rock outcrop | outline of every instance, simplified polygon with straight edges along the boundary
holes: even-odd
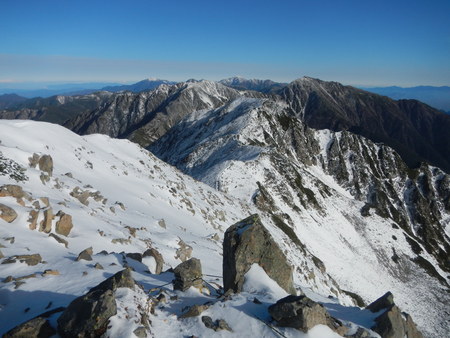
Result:
[[[147,257],[152,257],[155,259],[156,265],[154,273],[156,274],[160,274],[162,272],[164,264],[164,260],[161,254],[154,248],[149,248],[151,249],[147,249],[143,254],[143,259],[145,259]]]
[[[388,292],[387,293],[366,307],[367,309],[373,312],[378,312],[383,311],[375,320],[375,324],[371,329],[379,334],[384,338],[423,338],[422,334],[418,330],[414,322],[409,314],[404,313],[395,305],[392,293]]]
[[[202,288],[202,271],[200,259],[192,258],[178,265],[174,270],[175,279],[173,280],[173,284],[174,290],[178,290],[185,291],[192,286],[198,288]]]
[[[117,313],[117,307],[114,294],[117,288],[121,287],[134,288],[135,283],[128,268],[119,272],[90,290],[87,294],[78,298],[71,302],[67,308],[58,319],[58,332],[62,338],[77,337],[98,337],[106,332],[109,319]]]
[[[304,295],[300,296],[293,296],[291,295],[279,300],[268,308],[270,314],[277,322],[279,326],[295,328],[304,332],[308,332],[310,329],[319,324],[328,326],[333,330],[343,335],[347,331],[340,321],[330,316],[327,310],[320,304],[313,301]]]
[[[60,218],[56,223],[55,229],[56,233],[64,236],[68,236],[73,227],[72,219],[71,215],[60,212],[59,214]]]
[[[296,294],[293,284],[292,275],[292,269],[285,256],[268,231],[264,228],[258,215],[253,215],[229,227],[225,234],[223,249],[223,268],[224,288],[225,292],[231,289],[235,292],[240,292],[243,286],[245,273],[250,269],[251,265],[255,263],[261,266],[267,274],[270,277],[289,293]]]
[[[9,223],[12,223],[17,217],[18,216],[14,209],[11,208],[5,205],[0,203],[0,218]]]
[[[88,248],[80,252],[76,259],[76,261],[84,260],[91,261],[92,261],[93,248],[91,247]]]

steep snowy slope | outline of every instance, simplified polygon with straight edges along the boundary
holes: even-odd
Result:
[[[231,225],[257,211],[255,207],[220,192],[181,173],[130,141],[113,139],[103,135],[79,136],[60,126],[32,121],[2,121],[0,123],[0,203],[3,217],[12,209],[18,216],[7,219],[0,218],[1,269],[0,276],[0,335],[22,322],[42,313],[68,304],[72,300],[125,266],[134,267],[133,277],[144,286],[144,290],[121,291],[118,314],[112,318],[108,333],[113,337],[134,337],[133,331],[138,327],[141,314],[148,304],[148,295],[154,288],[161,287],[167,295],[167,304],[157,307],[154,313],[147,313],[151,321],[150,334],[157,337],[225,335],[206,328],[198,317],[183,319],[177,318],[185,307],[193,304],[214,303],[206,313],[214,318],[224,318],[235,332],[230,335],[241,337],[256,335],[268,337],[277,336],[262,320],[268,321],[267,307],[285,294],[283,290],[274,286],[272,281],[257,271],[248,276],[246,291],[228,301],[218,302],[212,289],[210,295],[191,290],[187,292],[174,292],[170,283],[174,275],[170,272],[155,275],[156,260],[148,256],[141,263],[125,255],[143,252],[150,248],[156,249],[164,259],[163,271],[176,266],[187,256],[201,259],[205,280],[215,285],[222,284],[222,246],[223,232]],[[346,308],[338,304],[353,305],[352,301],[326,272],[321,262],[299,243],[293,243],[272,216],[261,212],[263,221],[296,268],[294,278],[295,286],[321,301],[339,318],[355,329],[347,320],[369,327],[373,322],[373,314],[356,308]],[[317,327],[303,337],[337,336],[325,327]],[[79,253],[90,246],[93,250],[92,261],[76,260]],[[74,227],[64,235],[64,227],[60,223],[65,215],[70,215]],[[287,336],[303,336],[297,330],[280,329]],[[49,319],[56,328],[57,313]],[[255,296],[262,301],[262,305],[253,304]],[[374,294],[373,300],[382,294]]]
[[[272,213],[272,220],[324,262],[324,267],[343,289],[359,294],[367,301],[387,291],[393,292],[401,308],[411,314],[425,334],[430,337],[442,337],[450,332],[450,324],[448,319],[449,289],[447,276],[450,271],[448,259],[450,251],[449,177],[437,168],[424,165],[418,170],[410,170],[392,149],[347,132],[316,131],[307,127],[288,111],[284,103],[263,99],[241,98],[215,110],[195,112],[183,120],[150,148],[154,153],[193,177],[246,202],[253,202],[259,209]]]

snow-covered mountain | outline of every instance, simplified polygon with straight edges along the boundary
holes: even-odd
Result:
[[[280,229],[276,218],[251,204],[218,191],[185,175],[130,141],[113,139],[103,135],[79,136],[60,126],[41,122],[1,120],[0,125],[0,208],[1,279],[0,294],[0,333],[4,333],[20,323],[46,311],[56,310],[50,317],[50,322],[55,328],[60,308],[125,266],[134,268],[133,276],[144,288],[145,293],[140,290],[122,292],[118,300],[118,314],[110,319],[109,335],[115,337],[133,337],[133,332],[139,325],[138,321],[124,319],[130,317],[140,317],[149,300],[147,293],[160,286],[167,296],[167,303],[157,307],[154,313],[147,313],[151,322],[149,334],[156,337],[171,337],[191,334],[209,337],[213,331],[205,327],[199,318],[177,319],[186,306],[208,302],[212,304],[207,312],[210,316],[225,318],[238,337],[259,335],[270,338],[277,335],[263,322],[268,320],[267,307],[287,293],[254,268],[244,292],[226,301],[217,301],[215,294],[173,291],[170,282],[174,278],[171,271],[155,274],[157,267],[154,257],[144,257],[140,263],[135,257],[150,248],[159,252],[164,261],[161,267],[163,271],[174,267],[190,256],[200,259],[205,280],[214,285],[221,285],[223,232],[232,224],[258,211],[264,223],[288,257],[290,263],[297,267],[294,273],[295,287],[329,307],[333,314],[355,329],[358,325],[369,326],[374,316],[371,312],[354,307],[343,307],[355,303],[328,274],[319,259],[310,253],[308,248],[292,242],[287,234]],[[305,337],[337,336],[325,327],[318,327]],[[92,247],[91,260],[78,260],[79,252]],[[299,330],[279,328],[286,337],[298,336]],[[253,304],[255,296],[263,302],[262,306]]]
[[[281,83],[275,82],[271,80],[250,79],[246,79],[242,77],[233,77],[225,79],[218,81],[222,84],[238,90],[252,90],[264,93],[275,93],[287,85],[286,83]]]
[[[450,300],[447,276],[450,271],[448,258],[450,251],[449,176],[437,168],[424,165],[414,170],[408,168],[397,153],[389,148],[348,132],[317,131],[309,128],[293,115],[285,103],[267,99],[239,98],[226,105],[214,110],[195,112],[186,117],[150,148],[160,158],[176,166],[181,170],[217,189],[248,203],[253,202],[259,209],[270,213],[273,221],[290,235],[292,240],[307,248],[324,263],[326,270],[342,288],[358,294],[367,301],[389,290],[395,294],[401,308],[410,313],[428,336],[443,336],[450,331],[447,309]],[[315,283],[314,278],[308,282]]]

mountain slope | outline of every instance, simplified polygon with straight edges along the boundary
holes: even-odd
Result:
[[[271,80],[247,79],[240,77],[233,77],[225,79],[219,81],[219,83],[238,90],[251,90],[260,92],[265,93],[275,93],[287,85],[286,83],[281,83],[275,82]]]
[[[125,266],[134,268],[133,276],[145,289],[123,294],[117,305],[120,311],[111,321],[110,336],[130,336],[140,323],[135,316],[148,306],[149,298],[155,288],[163,290],[167,302],[147,313],[151,322],[150,333],[156,337],[171,337],[179,335],[209,335],[213,333],[197,318],[178,319],[184,307],[194,304],[214,302],[207,314],[215,318],[225,318],[238,336],[277,336],[261,319],[268,320],[267,307],[278,299],[279,289],[264,285],[263,281],[228,300],[218,301],[214,290],[210,295],[192,290],[185,292],[174,291],[170,285],[174,275],[166,270],[179,264],[186,255],[201,259],[205,281],[220,286],[222,269],[221,244],[225,228],[257,211],[255,207],[217,191],[181,173],[130,141],[112,139],[103,135],[79,136],[60,126],[34,121],[4,121],[0,122],[0,204],[14,210],[18,217],[9,223],[0,217],[1,270],[0,299],[0,333],[2,334],[16,325],[48,310],[53,310],[68,303]],[[260,212],[262,220],[290,260],[297,268],[294,273],[295,287],[322,302],[350,325],[349,313],[359,311],[354,319],[360,326],[363,316],[368,326],[374,315],[356,308],[347,308],[338,304],[353,305],[352,301],[326,272],[319,260],[306,249],[292,243],[287,235],[277,227],[270,215]],[[156,249],[164,259],[163,274],[155,274],[155,261],[151,259],[139,261],[131,258],[149,248]],[[58,223],[64,214],[71,216],[73,227],[66,236],[57,232]],[[80,252],[89,247],[93,248],[92,261],[76,259]],[[324,332],[335,338],[332,332],[318,329],[307,335],[313,338],[323,337]],[[299,336],[298,331],[288,328],[279,330],[289,337]],[[24,255],[39,254],[40,258],[35,264]],[[51,155],[52,165],[47,161],[40,163],[43,155]],[[56,325],[58,313],[50,318],[51,325]],[[263,306],[252,303],[255,297],[263,301]],[[16,191],[15,196],[2,195],[4,191]],[[4,185],[15,185],[14,189]],[[326,298],[330,294],[336,298]]]
[[[82,114],[63,125],[79,134],[103,133],[112,137],[127,138],[145,147],[149,145],[160,137],[183,117],[194,111],[214,108],[222,105],[232,99],[241,96],[240,92],[217,83],[208,81],[193,81],[172,85],[162,85],[152,91],[135,94],[128,93],[118,94],[109,102],[95,110]]]
[[[436,110],[420,102],[412,100],[403,100],[397,101],[375,94],[370,93],[348,86],[344,86],[336,82],[327,82],[305,77],[295,81],[284,88],[281,95],[288,102],[295,113],[310,127],[318,129],[330,129],[336,131],[347,130],[370,139],[375,142],[383,142],[396,150],[409,166],[417,167],[419,163],[424,160],[445,170],[450,173],[450,134],[442,131],[450,129],[450,116]]]
[[[270,213],[274,222],[290,236],[291,240],[300,242],[322,261],[328,273],[337,280],[341,288],[357,293],[366,300],[389,290],[393,292],[404,310],[411,313],[421,328],[431,337],[440,337],[450,331],[446,307],[450,300],[447,276],[450,271],[447,258],[450,252],[449,177],[439,169],[425,166],[411,171],[393,150],[348,132],[317,131],[308,127],[295,117],[284,103],[270,100],[241,98],[215,110],[197,112],[186,117],[149,149],[161,158],[175,165],[184,172],[218,189],[247,202],[253,202],[259,209]]]

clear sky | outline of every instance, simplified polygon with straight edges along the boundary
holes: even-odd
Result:
[[[237,75],[249,78],[268,78],[278,81],[290,81],[305,75],[357,85],[450,85],[450,0],[271,0],[174,0],[170,1],[136,0],[87,0],[0,0],[0,84],[13,86],[21,82],[79,81],[84,82],[98,81],[129,82],[154,77],[172,80],[184,80],[191,78],[216,80]]]

